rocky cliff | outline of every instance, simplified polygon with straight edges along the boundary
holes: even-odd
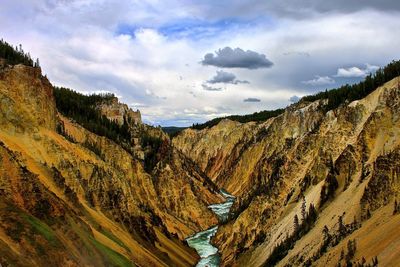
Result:
[[[2,63],[0,73],[0,265],[6,266],[186,266],[194,264],[199,256],[185,244],[184,238],[200,230],[206,229],[218,221],[207,205],[224,200],[217,192],[216,186],[184,155],[172,147],[168,138],[160,137],[162,141],[150,171],[145,169],[144,160],[103,136],[95,135],[72,120],[58,113],[53,96],[53,88],[47,79],[41,75],[40,69],[21,65],[10,66]],[[115,113],[113,108],[105,110],[105,106],[100,109],[108,116],[118,119],[122,116],[133,117],[129,122],[132,129],[140,124],[140,116],[124,108]],[[140,131],[149,135],[162,134],[159,129],[141,126]],[[137,142],[142,151],[152,150]]]
[[[283,114],[260,123],[239,123],[224,119],[216,126],[202,130],[186,129],[171,141],[161,130],[141,123],[140,115],[114,99],[96,104],[95,109],[111,121],[110,125],[124,131],[123,137],[115,133],[95,134],[97,124],[91,125],[92,132],[58,111],[53,88],[38,68],[19,65],[10,66],[0,59],[0,266],[192,266],[199,258],[183,239],[217,223],[216,217],[206,206],[223,201],[218,188],[223,188],[237,197],[229,220],[221,225],[213,241],[220,248],[223,266],[332,266],[357,264],[391,266],[400,258],[399,230],[400,224],[400,77],[378,88],[365,98],[326,112],[327,101],[301,102],[288,107]]]
[[[140,124],[142,123],[141,118],[141,114],[139,110],[135,111],[134,111],[125,104],[119,102],[117,97],[115,97],[110,100],[102,103],[97,106],[97,109],[104,115],[111,120],[117,121],[122,126],[125,121],[129,123],[136,124]]]
[[[399,77],[377,89],[363,99],[349,103],[328,112],[324,108],[326,101],[302,102],[288,107],[285,113],[262,123],[241,123],[224,120],[214,127],[201,130],[187,129],[173,139],[174,146],[190,158],[220,187],[237,196],[233,215],[230,221],[220,228],[214,241],[222,250],[223,266],[272,266],[308,266],[312,263],[316,266],[335,266],[339,263],[362,262],[371,264],[377,260],[384,266],[389,266],[400,258],[399,234],[395,232],[400,226],[400,217],[395,214],[399,193],[400,110],[400,98]]]

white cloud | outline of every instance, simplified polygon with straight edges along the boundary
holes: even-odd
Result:
[[[289,100],[290,102],[295,103],[299,101],[300,99],[301,98],[296,95],[294,95],[290,97]]]
[[[39,57],[43,70],[53,83],[82,91],[106,90],[122,96],[125,103],[137,103],[145,121],[157,124],[176,122],[181,125],[190,121],[202,121],[225,114],[244,114],[266,109],[271,109],[286,106],[291,96],[312,93],[309,84],[332,85],[333,78],[322,76],[300,83],[317,73],[343,74],[338,68],[352,72],[348,67],[359,66],[366,62],[382,66],[397,58],[400,44],[400,26],[399,13],[370,10],[356,11],[351,13],[331,12],[317,13],[299,20],[288,16],[264,18],[266,14],[254,21],[247,15],[248,20],[242,23],[238,14],[238,23],[231,27],[225,25],[230,21],[209,20],[208,11],[215,6],[206,2],[199,4],[177,1],[110,1],[106,0],[44,1],[17,1],[5,0],[0,11],[0,22],[3,38],[15,44],[22,43],[25,50],[30,52],[35,57]],[[244,69],[235,69],[234,74],[241,79],[251,81],[251,84],[228,85],[227,91],[213,92],[203,89],[202,84],[215,75],[215,68],[202,66],[199,62],[203,59],[205,54],[227,46],[238,47],[264,54],[274,63],[274,67],[254,70]],[[249,14],[257,9],[244,2],[233,1],[234,8]],[[190,24],[194,22],[201,24],[195,27],[204,29],[204,34],[192,37]],[[179,34],[163,29],[172,25],[182,28],[185,34]],[[263,101],[250,104],[242,101],[250,96],[255,96]],[[184,110],[198,109],[188,117]],[[232,14],[235,21],[235,11],[231,10],[225,14]],[[208,24],[212,24],[212,29],[208,30]],[[212,17],[219,19],[216,12]]]
[[[314,79],[309,80],[305,81],[302,81],[303,84],[315,86],[327,85],[335,83],[335,80],[334,80],[328,76],[320,76],[316,75]]]
[[[352,78],[356,78],[365,77],[371,73],[373,73],[380,68],[378,67],[380,66],[369,65],[371,64],[366,64],[366,67],[363,69],[358,67],[340,68],[337,70],[337,74],[334,76],[337,77]]]

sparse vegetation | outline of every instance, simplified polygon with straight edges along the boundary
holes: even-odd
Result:
[[[122,255],[106,246],[101,243],[95,239],[91,237],[90,236],[90,240],[95,247],[101,252],[109,266],[116,267],[131,267],[135,266],[134,264]]]
[[[86,139],[82,145],[93,152],[94,153],[102,159],[104,160],[104,156],[100,147],[94,142],[90,141]]]
[[[347,266],[351,266],[351,260],[353,259],[356,252],[356,243],[355,239],[351,240],[348,240],[347,247],[347,253],[345,257],[346,264]]]
[[[156,240],[157,242],[157,237],[155,232],[153,228],[148,226],[146,219],[144,216],[128,216],[123,218],[123,222],[128,229],[130,233],[135,234],[141,237],[144,241],[148,241],[151,244],[155,244]]]
[[[343,216],[338,216],[337,229],[331,232],[327,226],[325,225],[322,231],[323,237],[322,243],[320,247],[316,253],[310,258],[306,262],[310,263],[305,265],[307,266],[319,259],[323,255],[324,255],[328,248],[334,247],[339,244],[341,240],[342,240],[361,227],[361,223],[358,222],[356,218],[354,218],[353,222],[349,224],[345,224],[343,221]],[[344,251],[342,251],[343,255],[339,258],[344,260],[345,256]],[[355,240],[351,248],[355,250]]]
[[[391,201],[396,202],[396,198],[398,195],[395,188],[399,184],[398,179],[398,175],[400,168],[399,160],[400,158],[400,150],[396,149],[385,155],[378,156],[371,169],[371,174],[360,201],[363,218],[370,218],[373,212],[384,205],[388,205]],[[398,212],[398,208],[392,210]]]
[[[125,251],[130,251],[128,247],[118,238],[112,233],[111,232],[106,230],[100,226],[98,227],[100,227],[99,231],[111,240],[118,244],[120,246],[127,250]]]
[[[301,223],[298,227],[295,227],[293,233],[287,237],[276,246],[275,246],[267,260],[264,262],[263,266],[267,267],[268,266],[274,266],[280,261],[288,254],[289,250],[293,248],[297,240],[298,240],[303,236],[309,232],[312,228],[318,216],[317,212],[313,204],[310,204],[309,209]],[[298,222],[297,214],[294,218],[294,224],[296,224],[296,217]]]
[[[36,234],[38,234],[42,236],[49,242],[54,246],[56,246],[60,245],[60,243],[56,236],[54,232],[48,225],[36,218],[32,216],[28,215],[24,215],[23,217],[32,227],[32,232]]]
[[[76,143],[76,141],[65,129],[65,128],[63,124],[59,122],[58,124],[57,122],[56,129],[57,133],[63,136],[69,141],[72,143]]]

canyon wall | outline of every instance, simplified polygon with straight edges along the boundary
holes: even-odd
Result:
[[[206,206],[223,200],[214,184],[185,156],[171,146],[168,138],[158,129],[142,125],[138,116],[125,109],[122,115],[133,116],[129,126],[134,131],[159,136],[163,141],[160,157],[152,170],[146,171],[141,158],[103,136],[98,136],[57,112],[53,94],[53,88],[47,79],[41,75],[40,69],[21,65],[9,66],[2,63],[0,73],[0,265],[7,266],[187,266],[194,265],[198,258],[197,254],[188,247],[184,239],[195,232],[206,229],[218,222],[216,217]],[[149,149],[136,140],[137,149],[144,152]],[[106,116],[114,117],[118,115],[105,112]],[[62,134],[56,129],[63,128]]]
[[[325,112],[326,101],[302,102],[292,105],[281,115],[261,123],[241,123],[224,120],[214,127],[201,130],[187,129],[173,139],[174,146],[190,158],[218,185],[237,197],[230,222],[221,227],[214,241],[222,250],[223,266],[259,266],[263,265],[296,266],[302,265],[331,266],[347,261],[360,262],[364,259],[370,264],[376,256],[383,265],[389,265],[400,256],[400,246],[397,240],[399,236],[395,231],[400,225],[400,216],[393,215],[400,188],[398,155],[400,150],[400,98],[399,77],[379,88],[363,99],[346,104],[334,110]],[[347,254],[349,240],[353,249],[353,239],[357,244],[355,252]]]

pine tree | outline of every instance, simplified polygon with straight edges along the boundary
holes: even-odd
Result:
[[[329,230],[327,226],[325,225],[322,231],[324,237],[324,241],[325,240],[330,238]]]
[[[299,230],[299,220],[297,214],[294,216],[294,235],[298,235],[297,234]]]
[[[339,216],[338,219],[338,230],[340,237],[343,237],[346,233],[346,228],[343,222],[343,220],[342,216]]]
[[[367,210],[367,219],[368,219],[372,216],[369,208]]]
[[[344,255],[345,255],[344,251],[342,248],[340,255],[340,260],[344,259]]]
[[[317,217],[317,212],[313,204],[311,203],[309,207],[309,210],[307,216],[307,220],[310,225],[314,222],[316,221]]]
[[[378,259],[376,255],[375,258],[374,256],[372,260],[373,266],[378,266]]]

